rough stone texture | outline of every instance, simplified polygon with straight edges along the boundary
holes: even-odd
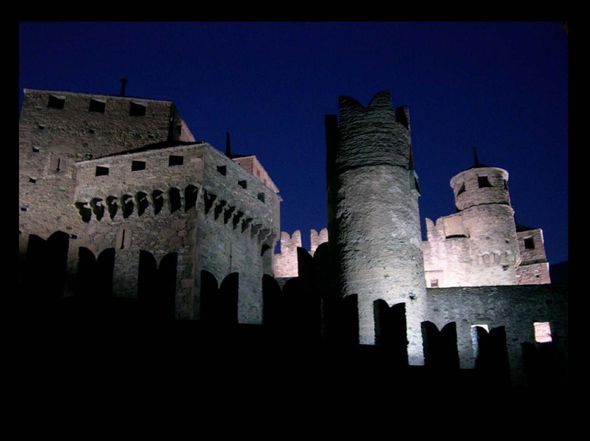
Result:
[[[238,318],[241,323],[260,323],[262,306],[261,277],[272,270],[272,249],[279,231],[279,197],[276,192],[258,178],[207,144],[177,145],[195,140],[171,102],[56,92],[26,90],[20,124],[20,207],[19,232],[21,253],[25,252],[29,235],[34,234],[44,238],[60,229],[71,235],[68,256],[67,296],[71,294],[74,276],[77,271],[79,248],[86,247],[96,255],[109,248],[115,248],[113,283],[114,296],[136,297],[139,255],[140,249],[150,252],[158,263],[169,253],[177,253],[176,318],[199,318],[201,270],[210,271],[220,282],[231,272],[240,272]],[[147,106],[145,116],[129,116],[130,102],[141,102]],[[50,95],[65,97],[64,109],[47,108]],[[90,99],[104,100],[106,113],[89,112]],[[261,176],[269,177],[256,158],[251,157]],[[182,157],[182,164],[170,165],[170,156]],[[144,168],[132,170],[133,161],[144,163]],[[116,214],[111,218],[109,207],[117,206]],[[155,208],[158,199],[163,205],[157,214]],[[97,176],[97,167],[109,173]],[[124,205],[131,211],[125,214]]]
[[[421,304],[426,293],[422,255],[416,175],[410,167],[411,147],[409,129],[397,119],[388,92],[376,94],[367,109],[351,98],[340,98],[336,151],[327,155],[333,159],[334,175],[328,185],[333,193],[332,221],[335,231],[329,233],[335,242],[340,290],[343,296],[358,294],[359,326],[360,344],[375,344],[374,302],[381,298],[391,306],[397,303],[406,303],[409,359],[411,364],[423,364],[421,329]],[[409,125],[406,112],[404,122]]]
[[[551,283],[549,268],[545,252],[543,234],[542,229],[536,229],[526,230],[517,232],[518,242],[521,259],[521,264],[517,269],[517,278],[519,284],[546,284]]]
[[[554,340],[567,357],[568,315],[568,287],[551,285],[537,286],[514,286],[457,288],[428,289],[425,303],[424,320],[432,321],[440,330],[446,323],[455,322],[457,327],[457,344],[462,368],[474,368],[475,357],[470,326],[486,324],[489,329],[505,326],[507,347],[513,385],[523,385],[522,343],[535,343],[533,322],[549,322]]]

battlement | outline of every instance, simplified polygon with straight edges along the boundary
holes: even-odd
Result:
[[[390,92],[384,91],[376,94],[366,108],[355,99],[344,96],[339,98],[338,144],[336,158],[336,168],[342,170],[361,166],[382,165],[391,165],[410,168],[410,120],[408,107],[393,108]]]
[[[277,278],[292,278],[298,276],[298,266],[297,249],[302,248],[301,231],[296,229],[291,235],[287,232],[281,232],[280,241],[280,253],[274,255],[274,276]],[[328,241],[328,231],[326,227],[318,231],[314,229],[310,229],[310,248],[309,252],[313,256],[320,245]]]

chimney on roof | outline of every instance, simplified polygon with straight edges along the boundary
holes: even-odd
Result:
[[[225,155],[229,158],[231,158],[231,147],[230,136],[229,132],[226,132],[226,142]]]
[[[125,96],[126,92],[126,87],[127,79],[126,77],[121,79],[121,87],[120,96]]]

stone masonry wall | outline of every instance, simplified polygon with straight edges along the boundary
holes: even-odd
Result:
[[[250,174],[236,163],[213,148],[207,148],[203,150],[204,164],[204,185],[203,190],[204,210],[199,211],[197,239],[197,263],[195,284],[199,287],[201,271],[205,270],[214,275],[219,283],[228,275],[234,272],[239,272],[238,318],[240,323],[262,323],[262,277],[266,268],[271,267],[272,252],[280,230],[279,203],[279,196],[256,177]],[[199,317],[200,310],[195,309],[195,318]],[[197,288],[196,296],[200,295]]]
[[[487,324],[490,329],[501,326],[505,327],[509,360],[513,384],[523,384],[522,343],[535,341],[533,322],[549,322],[553,338],[567,355],[568,317],[568,292],[566,287],[549,285],[541,286],[516,286],[428,289],[425,304],[424,320],[432,321],[440,330],[446,323],[455,322],[457,327],[457,337],[461,368],[474,368],[475,357],[470,326]]]
[[[139,147],[148,144],[166,141],[170,134],[170,123],[173,115],[172,102],[64,92],[55,92],[25,89],[19,124],[19,232],[21,253],[25,251],[29,233],[45,237],[60,229],[72,235],[82,227],[73,205],[73,196],[76,178],[76,162]],[[146,105],[146,116],[129,116],[131,101],[141,102]],[[64,98],[63,109],[48,108],[50,96]],[[104,113],[89,111],[92,98],[105,103]]]
[[[75,271],[77,260],[77,247],[85,246],[96,254],[107,248],[115,248],[115,264],[113,280],[113,288],[115,296],[136,297],[139,257],[140,249],[152,253],[158,262],[168,253],[177,252],[176,317],[189,319],[192,315],[196,252],[197,212],[203,209],[196,199],[193,206],[187,209],[186,189],[194,187],[194,192],[202,193],[203,173],[204,168],[202,146],[191,145],[109,157],[77,163],[78,184],[75,194],[75,202],[86,204],[93,211],[89,222],[84,224],[70,252],[71,270]],[[180,203],[173,213],[174,204],[171,189],[178,189]],[[126,194],[132,208],[131,214],[125,217],[123,206]],[[183,158],[182,165],[169,166],[170,155]],[[96,176],[96,167],[108,167],[109,175]],[[133,161],[145,162],[145,169],[132,171]],[[116,204],[118,210],[112,220],[108,208]],[[98,206],[104,208],[102,218],[98,221],[97,199],[101,199]],[[156,214],[156,198],[161,200],[162,209]],[[141,215],[139,204],[147,204]],[[154,198],[155,192],[162,194]]]

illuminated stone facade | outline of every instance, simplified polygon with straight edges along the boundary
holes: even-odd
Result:
[[[134,298],[137,294],[141,252],[148,252],[159,262],[172,252],[176,260],[175,317],[185,319],[200,318],[200,273],[205,270],[221,282],[229,274],[240,273],[238,319],[243,323],[260,323],[262,319],[262,274],[272,272],[272,248],[279,232],[279,199],[277,188],[254,156],[239,158],[248,168],[225,156],[208,144],[196,141],[171,102],[75,93],[26,90],[20,122],[19,157],[20,162],[19,227],[20,251],[24,256],[31,234],[45,239],[56,231],[65,231],[69,236],[66,296],[72,295],[81,252],[89,251],[98,257],[104,250],[114,249],[113,295]]]

